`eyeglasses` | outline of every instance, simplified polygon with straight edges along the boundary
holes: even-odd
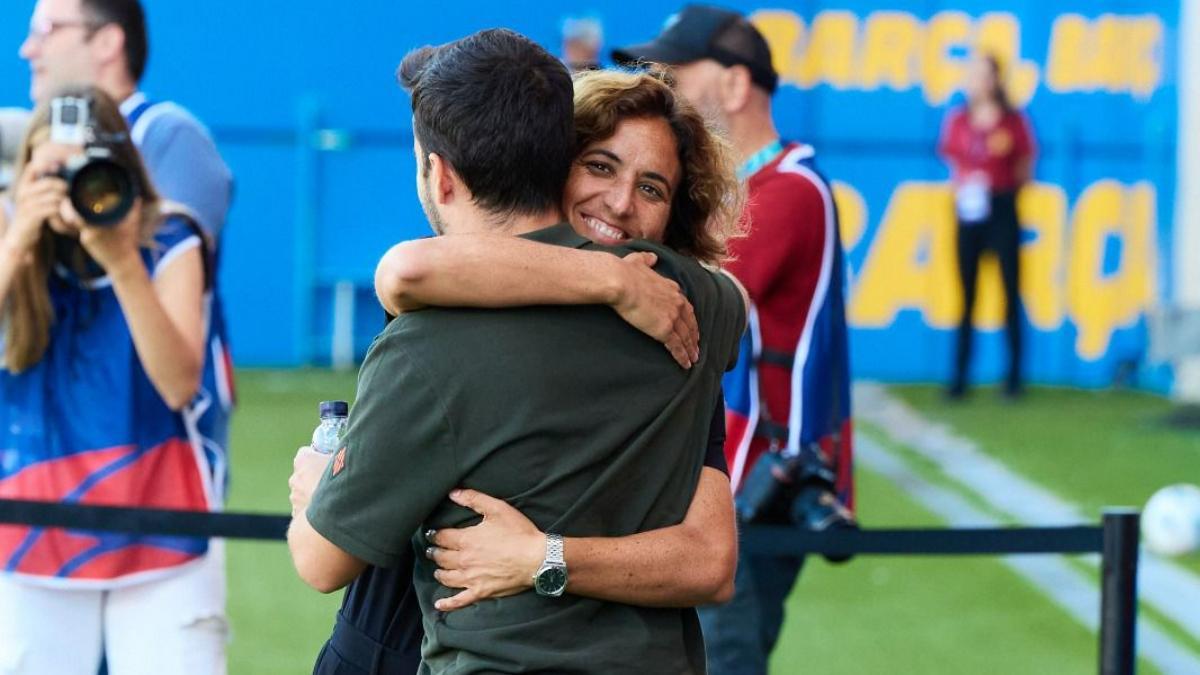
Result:
[[[60,29],[76,27],[86,28],[92,30],[100,26],[96,22],[83,20],[57,20],[46,18],[34,18],[30,24],[28,35],[29,39],[40,41],[44,40]]]

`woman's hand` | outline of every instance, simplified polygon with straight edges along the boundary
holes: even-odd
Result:
[[[699,360],[699,331],[693,308],[677,283],[652,271],[658,256],[648,252],[631,253],[619,261],[621,273],[620,292],[612,306],[626,322],[665,345],[677,362],[684,368],[689,368]]]
[[[131,265],[142,266],[142,262],[139,253],[141,221],[141,199],[136,199],[127,215],[121,222],[112,226],[87,225],[68,200],[64,202],[59,216],[68,227],[78,230],[80,243],[93,259],[111,276]]]
[[[482,515],[484,521],[472,527],[442,530],[431,533],[428,538],[433,544],[425,553],[440,567],[433,575],[444,587],[465,589],[456,595],[436,601],[435,606],[440,611],[451,611],[466,607],[484,599],[510,596],[532,588],[532,579],[545,557],[546,536],[520,512],[503,501],[471,489],[459,489],[449,494],[451,500]]]
[[[66,182],[55,176],[42,174],[47,168],[39,169],[37,163],[31,162],[19,180],[15,194],[13,217],[5,233],[5,244],[15,253],[23,255],[31,251],[39,239],[43,223],[58,216],[60,206],[66,199]]]

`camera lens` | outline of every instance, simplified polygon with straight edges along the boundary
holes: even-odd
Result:
[[[130,174],[120,165],[112,161],[101,159],[93,159],[79,169],[75,174],[69,188],[70,199],[75,209],[86,222],[92,225],[113,225],[119,222],[127,215],[133,204],[135,193]]]

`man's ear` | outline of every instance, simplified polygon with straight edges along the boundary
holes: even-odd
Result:
[[[428,179],[431,194],[435,202],[440,205],[446,205],[462,194],[465,187],[449,163],[438,154],[430,152],[428,156],[430,166]]]
[[[125,34],[122,28],[116,24],[109,23],[97,29],[88,42],[97,63],[109,63],[124,57]]]
[[[735,113],[741,111],[748,104],[753,83],[749,69],[742,65],[734,65],[723,69],[720,83],[722,94],[721,98],[724,112],[729,113]]]

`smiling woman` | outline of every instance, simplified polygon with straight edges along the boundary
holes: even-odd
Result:
[[[719,264],[725,255],[725,241],[738,234],[745,190],[737,182],[732,156],[725,140],[711,129],[692,106],[676,94],[667,70],[653,70],[637,74],[615,71],[591,71],[575,77],[575,116],[577,155],[564,195],[564,210],[576,231],[601,243],[616,243],[592,236],[586,217],[604,221],[596,204],[601,191],[616,205],[621,193],[640,192],[645,204],[661,204],[661,208],[644,206],[644,218],[624,217],[623,222],[601,222],[636,238],[650,239],[710,264]],[[606,185],[587,179],[588,174],[599,177],[612,170],[627,179]]]
[[[564,197],[564,205],[570,221],[586,226],[586,236],[601,244],[618,245],[630,239],[664,240],[671,204],[681,173],[675,139],[666,120],[655,117],[624,119],[611,138],[589,144],[574,162]]]

